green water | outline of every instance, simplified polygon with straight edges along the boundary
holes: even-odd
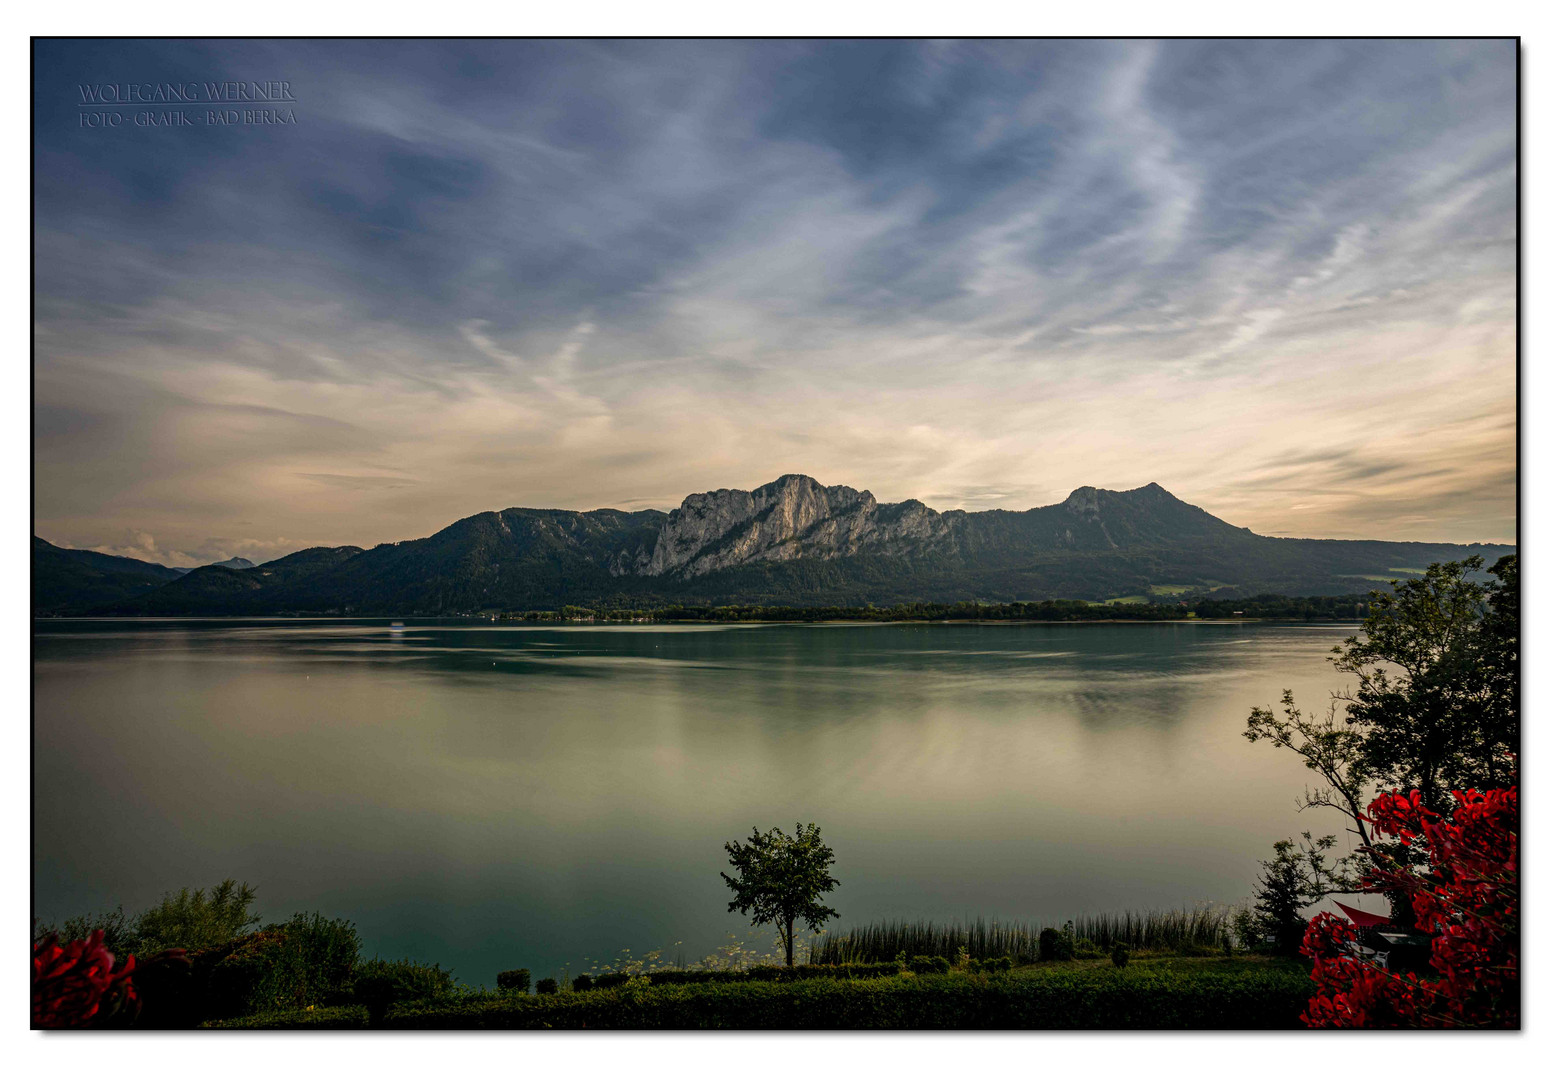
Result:
[[[315,908],[354,919],[370,952],[440,961],[474,984],[507,967],[577,971],[624,948],[704,956],[732,930],[765,948],[770,937],[726,913],[723,842],[772,825],[816,821],[837,853],[839,925],[886,917],[1065,919],[1083,913],[1245,899],[1271,842],[1306,827],[1338,832],[1339,822],[1295,814],[1294,800],[1310,777],[1290,755],[1240,737],[1250,705],[1276,703],[1285,686],[1316,708],[1339,683],[1324,657],[1354,627],[1253,624],[1053,625],[874,625],[584,628],[444,622],[246,620],[242,621],[81,621],[35,624],[35,903],[39,916],[58,917],[119,902],[135,911],[169,889],[235,877],[255,883],[267,918]]]

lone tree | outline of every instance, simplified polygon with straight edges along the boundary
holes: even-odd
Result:
[[[819,903],[821,896],[841,884],[828,872],[835,859],[832,849],[823,843],[817,825],[802,826],[797,823],[792,838],[776,827],[764,834],[754,828],[748,843],[729,842],[724,845],[737,876],[720,875],[736,895],[728,910],[752,916],[752,925],[775,924],[783,943],[788,967],[794,966],[794,930],[796,922],[803,922],[812,932],[819,931],[824,922],[839,913]]]

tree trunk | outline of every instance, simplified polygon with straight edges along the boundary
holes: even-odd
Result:
[[[794,967],[794,919],[790,916],[786,921],[786,926],[787,930],[785,938],[786,956],[786,963],[789,968]]]

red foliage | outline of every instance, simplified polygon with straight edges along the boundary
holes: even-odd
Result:
[[[33,1025],[42,1028],[79,1028],[98,1025],[122,1010],[139,1008],[131,976],[135,969],[135,959],[132,955],[118,971],[114,971],[115,956],[102,945],[104,931],[96,930],[86,940],[77,940],[61,947],[55,934],[35,944],[33,960]]]
[[[1333,915],[1321,914],[1310,923],[1301,952],[1314,961],[1312,976],[1319,988],[1301,1019],[1310,1027],[1475,1027],[1516,1028],[1520,1026],[1519,986],[1518,799],[1516,787],[1486,791],[1452,792],[1457,805],[1450,818],[1422,805],[1419,792],[1382,794],[1368,808],[1367,822],[1425,857],[1428,868],[1423,874],[1405,861],[1384,858],[1368,883],[1374,890],[1402,890],[1411,896],[1418,927],[1432,936],[1431,965],[1440,976],[1434,979],[1388,971],[1356,955],[1354,929]]]

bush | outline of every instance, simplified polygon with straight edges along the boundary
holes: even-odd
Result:
[[[542,995],[553,995],[557,993],[559,988],[557,980],[553,978],[545,978],[538,981],[535,986],[536,993]]]
[[[1117,942],[1114,946],[1111,953],[1111,960],[1114,966],[1118,968],[1123,968],[1127,966],[1130,958],[1129,948],[1121,942]]]
[[[531,977],[530,970],[523,968],[499,972],[497,976],[497,984],[499,989],[512,992],[527,993],[530,987]]]
[[[360,946],[353,924],[344,920],[330,920],[317,913],[298,914],[286,923],[271,924],[262,930],[193,956],[196,987],[203,985],[207,1017],[222,1018],[338,1004],[349,998],[351,978]]]
[[[34,944],[32,964],[32,1024],[40,1028],[81,1028],[99,1026],[118,1026],[115,1022],[126,1012],[132,1017],[137,1005],[136,994],[131,979],[135,970],[132,960],[120,961],[115,972],[116,958],[103,947],[103,932],[98,930],[85,939],[61,943],[52,935]]]
[[[1055,928],[1049,927],[1041,931],[1038,942],[1038,958],[1043,961],[1068,960],[1074,959],[1074,951],[1072,941]]]
[[[138,939],[133,920],[126,918],[121,905],[112,911],[70,918],[59,924],[35,924],[32,937],[35,945],[52,935],[62,943],[89,939],[97,929],[103,932],[101,946],[114,954],[121,963],[133,954],[139,955]]]
[[[157,905],[131,918],[126,916],[121,905],[111,911],[69,918],[61,924],[36,925],[32,936],[35,943],[54,933],[62,942],[87,939],[95,929],[104,931],[102,945],[122,961],[133,955],[139,959],[174,948],[194,952],[222,945],[249,932],[260,920],[251,910],[255,890],[230,878],[209,890],[184,888],[175,893],[166,893]]]
[[[493,995],[444,1004],[410,1005],[391,1009],[384,1024],[391,1029],[516,1029],[520,1028],[623,1029],[673,1028],[794,1029],[1295,1029],[1311,988],[1303,966],[1292,963],[1241,963],[1191,962],[1196,971],[1149,964],[1081,971],[1045,969],[998,979],[969,978],[961,973],[851,980],[823,979],[653,986],[632,994],[601,992],[529,998]]]
[[[1011,971],[1014,965],[1013,958],[1006,956],[1002,957],[993,957],[981,960],[970,960],[969,965],[969,970],[974,973],[990,974],[1007,972]]]
[[[938,956],[926,956],[920,955],[912,957],[908,964],[908,969],[916,974],[940,974],[949,973],[951,966],[950,962],[946,957]]]
[[[192,952],[216,947],[242,936],[259,923],[259,916],[251,910],[256,891],[247,884],[228,879],[209,890],[183,888],[177,893],[166,893],[159,904],[137,916],[133,923],[134,946],[139,952],[150,953],[170,948],[182,948]]]
[[[1109,954],[1088,939],[1082,938],[1074,942],[1074,958],[1092,960],[1106,958]]]
[[[587,974],[580,974],[572,980],[572,986],[573,990],[578,992],[587,991],[593,988],[594,982],[591,976]]]
[[[453,974],[437,965],[416,963],[409,960],[389,961],[375,958],[360,965],[354,974],[353,995],[358,1003],[366,1007],[374,1022],[379,1021],[391,1005],[416,1000],[435,1000],[449,995],[453,990]]]

